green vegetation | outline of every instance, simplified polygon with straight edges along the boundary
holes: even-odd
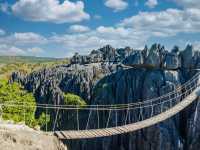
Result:
[[[12,120],[15,122],[25,122],[25,124],[31,127],[35,127],[37,125],[44,126],[45,122],[44,114],[39,117],[39,119],[35,119],[36,103],[35,99],[32,93],[28,93],[27,91],[23,90],[23,88],[18,84],[17,83],[11,84],[8,83],[7,80],[0,80],[0,103],[6,105],[1,106],[1,111],[0,109],[1,117],[5,120]]]
[[[55,67],[55,66],[63,64],[67,64],[69,63],[68,59],[60,59],[50,58],[19,56],[0,56],[0,104],[8,104],[6,106],[2,106],[0,105],[0,117],[5,120],[12,120],[15,122],[25,122],[25,124],[31,127],[34,127],[38,125],[43,129],[45,128],[46,122],[46,120],[48,124],[50,121],[50,115],[46,116],[44,112],[36,119],[35,117],[36,105],[36,101],[32,93],[29,93],[23,89],[20,85],[16,83],[12,84],[8,84],[8,81],[10,78],[11,73],[14,72],[18,71],[22,73],[27,74],[40,69],[47,68]],[[82,99],[75,97],[76,99],[73,98],[73,97],[69,98],[67,94],[67,99],[69,99],[69,103],[73,104],[76,100],[77,99],[78,100],[76,104],[79,105],[85,104],[80,100]],[[16,104],[11,104],[11,102]]]
[[[64,59],[46,58],[40,57],[22,56],[0,56],[0,78],[3,79],[9,79],[11,73],[15,71],[19,71],[26,74],[43,68],[47,68],[54,67],[58,65],[64,64],[68,64],[69,63],[68,59]]]
[[[46,125],[46,123],[48,128],[48,123],[50,123],[50,116],[48,113],[47,115],[43,112],[37,120],[37,124],[39,125],[41,129],[45,129]]]
[[[68,94],[64,94],[64,101],[66,105],[77,105],[82,106],[86,105],[86,103],[82,98],[77,95],[70,93],[66,93]]]

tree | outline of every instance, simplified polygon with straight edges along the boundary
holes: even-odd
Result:
[[[25,122],[25,124],[31,127],[33,127],[37,125],[41,125],[41,127],[43,122],[44,124],[44,121],[42,121],[43,117],[41,117],[37,120],[36,118],[35,120],[36,102],[36,101],[32,93],[29,93],[22,88],[18,83],[9,84],[7,80],[0,80],[0,104],[2,104],[1,111],[2,118],[5,120],[12,120],[15,122]]]

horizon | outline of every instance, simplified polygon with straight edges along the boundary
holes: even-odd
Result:
[[[135,49],[143,49],[146,44],[149,48],[154,43],[160,43],[165,46],[166,49],[171,50],[174,45],[178,45],[183,50],[187,44],[192,44],[196,50],[200,49],[200,19],[200,3],[196,0],[191,1],[185,0],[108,0],[96,1],[74,0],[43,0],[42,2],[38,0],[33,1],[29,0],[0,0],[0,20],[2,20],[0,27],[0,55],[4,56],[8,56],[12,55],[17,56],[32,56],[39,57],[62,58],[71,57],[76,52],[84,56],[94,49],[98,49],[108,44],[115,48],[125,47],[128,46]]]
[[[74,53],[77,53],[84,56],[85,55],[89,55],[92,51],[91,49],[87,54],[83,54],[76,52],[73,53],[73,55],[66,57],[55,57],[51,56],[53,57],[47,56],[42,56],[26,55],[0,55],[0,57],[29,57],[40,58],[49,59],[47,58],[52,59],[63,59],[70,58],[76,54]],[[146,47],[145,46],[147,46],[148,50],[149,49],[153,46],[152,45],[157,44],[159,45],[161,43],[155,43],[151,45],[149,46],[147,45],[146,44],[143,49],[136,49],[132,47],[129,47],[132,49],[136,51],[138,50],[141,51]],[[110,45],[111,47],[117,50],[118,49],[126,49],[124,48],[128,47],[130,46],[121,47],[117,47],[119,48],[114,47],[111,45]],[[185,46],[186,47],[178,50],[183,51],[188,47],[186,46],[191,45],[192,47],[194,46],[192,44],[188,44]],[[164,50],[170,51],[176,46],[178,46],[178,48],[181,48],[177,45],[174,45],[173,48],[169,49],[164,48],[166,49]],[[97,50],[98,50],[110,44],[107,44],[103,46],[98,48],[99,49],[94,49]],[[194,52],[195,51],[199,51],[200,50],[196,49],[193,48]],[[165,45],[160,45],[163,46],[165,47]]]

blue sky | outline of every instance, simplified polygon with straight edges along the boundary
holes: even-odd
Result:
[[[128,46],[137,49],[142,49],[146,43],[149,47],[154,43],[160,43],[170,50],[174,45],[178,45],[182,50],[189,43],[193,44],[195,49],[200,49],[200,5],[199,0],[81,0],[16,0],[0,0],[0,55],[29,55],[49,57],[68,57],[74,54],[74,52],[78,52],[82,54],[88,54],[92,49],[97,49],[107,44],[109,44],[116,48]]]

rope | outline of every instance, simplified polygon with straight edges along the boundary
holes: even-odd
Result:
[[[97,106],[97,116],[98,128],[100,127],[99,122],[99,111]]]
[[[111,114],[111,110],[112,111],[110,108],[109,113],[108,119],[106,124],[106,128],[108,128],[110,118]]]
[[[89,114],[86,126],[86,131],[88,129],[90,117],[92,113],[92,109]]]
[[[139,115],[138,120],[139,118],[139,121],[143,120],[143,114],[142,116],[143,112],[142,114],[143,110],[142,112],[142,107],[140,107]]]
[[[124,124],[125,126],[128,118],[129,112],[129,106],[126,113],[125,122]]]
[[[72,108],[65,107],[67,108],[63,107],[57,107],[56,105],[54,106],[49,106],[46,108],[51,109],[56,109],[58,108],[64,110],[72,110],[76,109],[80,110],[78,109],[82,110],[98,110],[95,108],[82,108],[80,109],[78,106],[77,108],[71,107]],[[127,110],[127,108],[125,107],[121,107],[123,108],[98,108],[99,111],[103,111],[116,110]],[[165,101],[164,102],[169,102],[171,100],[176,99],[180,97],[185,97],[186,93],[188,93],[188,90],[184,92],[178,96]],[[14,104],[7,104],[3,103],[0,105],[7,106],[11,106],[16,107],[16,105]],[[44,106],[36,105],[38,106],[27,106],[26,104],[26,107],[31,108],[31,107],[44,108]],[[140,105],[138,108],[138,106],[136,107],[130,107],[130,110],[132,110],[140,108]],[[152,105],[154,106],[158,105],[162,103],[164,103],[161,101]],[[147,104],[149,105],[144,105],[143,108],[150,107],[151,105],[152,104]],[[195,89],[195,87],[192,88]],[[17,105],[20,106],[22,105]]]
[[[112,108],[114,109],[110,108],[98,108],[99,111],[103,111],[116,110],[127,110],[127,108]],[[46,108],[51,109],[59,109],[57,108],[64,110],[73,110],[76,108],[72,107],[74,108],[69,108],[59,107],[53,106],[49,107],[49,106]],[[188,90],[184,92],[178,96],[168,100],[164,101],[164,102],[168,102],[172,100],[176,99],[180,97],[181,99],[181,97],[185,97],[185,96],[188,92]],[[12,104],[6,104],[2,103],[1,105],[5,106],[16,107],[16,105]],[[45,108],[42,106],[38,105],[36,106],[25,106],[28,108],[34,107],[41,108]],[[83,108],[85,109],[80,109],[83,110],[98,110],[94,108]],[[140,108],[141,107],[131,107],[128,109],[133,110]],[[161,101],[152,105],[154,106],[158,105],[162,103],[164,103]],[[151,104],[147,105],[144,105],[143,108],[151,107]],[[79,110],[78,106],[76,109]],[[20,106],[22,105],[17,105]]]
[[[116,127],[118,123],[118,119],[117,110],[115,110],[115,125]]]
[[[53,131],[54,133],[55,129],[57,120],[59,109],[58,107],[56,114],[56,117],[54,122]]]
[[[47,131],[47,112],[48,114],[47,110],[47,106],[46,105],[45,113],[45,117],[46,129],[46,133]]]
[[[182,90],[185,86],[190,85],[191,85],[191,84],[195,79],[199,79],[198,78],[196,78],[200,76],[200,72],[199,72],[196,74],[189,80],[181,86],[176,88],[176,89],[170,92],[159,97],[146,100],[142,102],[131,103],[127,104],[116,104],[112,105],[114,104],[101,105],[84,105],[84,108],[82,105],[79,109],[87,108],[87,107],[91,108],[94,107],[96,108],[97,106],[100,107],[106,107],[110,109],[111,107],[111,109],[116,107],[118,108],[130,105],[130,106],[139,105],[151,102],[151,101],[153,102],[162,98],[167,97],[176,93]],[[72,105],[61,105],[45,104],[36,104],[41,106],[48,105],[49,107],[54,106],[59,107],[59,106],[72,108],[76,108],[76,106]],[[9,102],[13,102],[15,101],[11,101]],[[35,105],[34,103],[33,105]]]
[[[151,104],[151,118],[153,116],[154,110],[153,104]]]
[[[26,112],[25,103],[23,104],[24,114],[24,122],[26,125]]]
[[[77,118],[76,116],[77,124],[77,130],[79,130],[79,109],[76,109],[76,112],[77,116],[76,114]]]

